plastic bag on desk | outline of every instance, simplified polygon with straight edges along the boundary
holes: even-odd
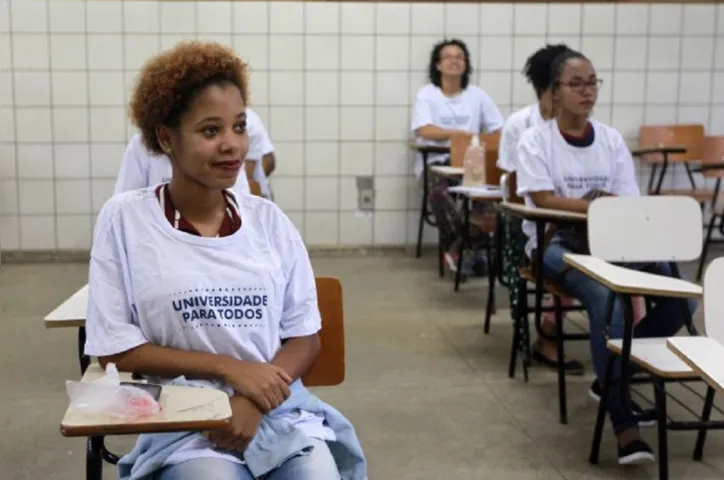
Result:
[[[161,405],[147,392],[139,388],[120,384],[120,376],[115,364],[109,363],[106,368],[104,376],[91,382],[66,381],[66,388],[71,407],[77,411],[89,413],[103,414],[124,420],[132,421],[141,417],[155,414],[161,412]]]

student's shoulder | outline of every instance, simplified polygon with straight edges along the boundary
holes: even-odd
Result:
[[[119,222],[122,218],[130,213],[135,215],[143,211],[143,207],[149,197],[155,195],[155,186],[121,192],[110,197],[104,204],[99,213],[97,221],[97,225],[109,225]]]
[[[555,126],[555,121],[551,119],[532,126],[526,129],[521,135],[520,142],[530,146],[542,146],[549,142],[550,143],[552,130]]]
[[[479,101],[488,102],[493,102],[491,95],[480,86],[476,85],[469,84],[465,90],[465,95],[476,99]]]
[[[278,205],[269,200],[259,196],[246,193],[242,193],[234,191],[233,194],[241,211],[243,224],[244,219],[244,215],[251,216],[254,222],[276,235],[288,236],[297,231],[295,226]]]
[[[596,135],[596,136],[604,141],[608,144],[614,147],[625,145],[625,142],[622,134],[615,128],[600,122],[592,118],[589,120],[593,127]]]
[[[533,126],[529,120],[531,116],[531,111],[534,105],[530,105],[514,112],[507,117],[504,124],[504,128],[508,131],[515,131],[519,130],[521,131],[526,129],[526,127],[529,123]]]
[[[420,88],[417,92],[416,99],[421,100],[430,100],[435,98],[439,96],[439,91],[438,87],[431,83],[428,83]]]
[[[247,122],[251,124],[256,124],[261,123],[261,118],[252,108],[248,107],[247,107],[245,111],[246,112]]]

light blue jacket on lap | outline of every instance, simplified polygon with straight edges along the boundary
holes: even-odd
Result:
[[[312,394],[301,382],[298,381],[291,385],[291,396],[275,410],[264,416],[259,429],[242,458],[255,478],[261,477],[277,468],[294,456],[307,453],[313,447],[308,436],[279,415],[290,411],[300,410],[323,415],[327,426],[335,432],[336,440],[327,443],[343,480],[367,480],[367,471],[365,457],[352,425],[341,413]],[[180,432],[178,433],[144,434],[140,436],[133,450],[118,462],[120,480],[150,480],[153,473],[160,469],[171,454],[200,434],[192,432]],[[184,377],[180,377],[170,383],[174,385],[188,385]]]

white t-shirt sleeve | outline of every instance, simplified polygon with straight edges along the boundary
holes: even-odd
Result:
[[[480,89],[480,100],[481,104],[480,113],[481,114],[480,123],[481,131],[485,133],[492,133],[501,129],[504,124],[504,118],[494,101],[484,90]]]
[[[517,148],[520,138],[521,132],[518,126],[511,116],[505,123],[502,130],[499,148],[497,164],[498,168],[507,172],[512,172],[516,170],[517,164]]]
[[[256,161],[261,160],[263,156],[273,152],[274,148],[262,120],[255,112],[250,109],[247,109],[247,117],[249,141],[249,151],[247,155],[247,159]]]
[[[148,161],[147,155],[142,155],[143,144],[141,143],[140,136],[136,135],[129,143],[125,150],[120,169],[114,188],[114,195],[123,192],[148,187],[148,165],[143,164],[144,160]]]
[[[421,127],[434,124],[432,111],[430,101],[425,94],[425,89],[423,88],[417,93],[413,107],[411,129],[412,132],[416,132]]]
[[[554,191],[555,188],[551,172],[550,161],[547,157],[546,148],[542,140],[542,136],[538,128],[533,128],[525,131],[522,135],[517,147],[517,196],[522,196],[537,192],[546,191]]]
[[[620,133],[616,132],[616,136],[614,140],[615,144],[614,151],[614,175],[612,183],[612,194],[619,196],[640,196],[640,191],[636,175],[632,156]]]
[[[130,301],[130,280],[128,273],[126,254],[123,238],[119,231],[120,227],[118,203],[110,199],[101,211],[96,225],[91,252],[89,275],[88,305],[87,309],[85,354],[92,356],[107,356],[124,352],[148,342],[134,316]]]
[[[318,333],[321,328],[321,316],[319,310],[315,278],[308,253],[300,234],[291,222],[279,209],[276,215],[280,215],[278,238],[284,239],[280,242],[280,251],[286,283],[280,329],[280,338],[285,339],[312,335]]]

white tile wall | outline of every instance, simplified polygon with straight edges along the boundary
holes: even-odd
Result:
[[[265,122],[276,148],[278,167],[272,181],[277,200],[311,245],[410,244],[415,240],[419,202],[417,186],[411,174],[412,157],[406,148],[410,107],[416,91],[425,81],[430,49],[441,37],[458,37],[467,42],[475,70],[473,81],[489,92],[505,115],[533,101],[532,90],[519,73],[527,56],[546,42],[563,41],[589,55],[605,82],[595,117],[611,123],[633,142],[642,123],[702,122],[711,134],[724,134],[724,95],[718,87],[724,79],[724,8],[717,5],[665,4],[598,4],[310,3],[247,1],[96,1],[0,0],[0,247],[7,250],[88,249],[94,217],[111,192],[125,144],[133,133],[124,111],[136,74],[149,56],[186,38],[211,39],[230,45],[252,65],[252,103]],[[356,213],[356,175],[375,175],[377,212],[371,216]],[[671,182],[685,181],[684,174],[675,171]]]

